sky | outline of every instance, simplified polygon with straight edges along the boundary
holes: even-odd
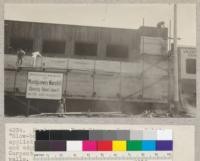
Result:
[[[142,24],[144,17],[144,22],[145,26],[156,26],[157,22],[163,21],[165,22],[165,26],[169,28],[169,21],[172,20],[172,34],[173,32],[173,5],[165,4],[5,4],[5,10],[4,18],[7,20],[17,20],[22,21],[41,22],[46,23],[67,24],[89,26],[107,27],[135,29],[139,28]],[[178,37],[182,38],[178,42],[179,45],[196,46],[196,4],[178,4],[178,23]]]

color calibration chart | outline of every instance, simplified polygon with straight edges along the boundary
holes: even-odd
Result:
[[[119,159],[136,160],[140,159],[147,160],[156,160],[160,159],[165,160],[171,160],[173,148],[172,130],[168,129],[158,129],[160,130],[152,129],[147,129],[143,130],[38,130],[36,131],[35,152],[63,152],[62,157],[67,160],[74,159],[73,155],[81,158],[78,159],[85,159],[83,160],[92,159],[105,159],[109,160]],[[40,160],[38,156],[38,161]]]
[[[113,152],[136,151],[172,151],[173,149],[172,130],[167,129],[161,130],[151,130],[145,129],[147,130],[132,130],[134,131],[126,130],[70,130],[49,130],[41,131],[37,130],[36,132],[35,151],[64,151],[90,152],[109,151],[107,152],[115,151]]]
[[[144,161],[173,161],[173,129],[157,128],[149,128],[141,129],[137,128],[131,129],[123,128],[117,128],[113,127],[104,129],[100,127],[94,129],[90,128],[85,128],[83,129],[74,127],[72,128],[62,126],[62,128],[45,126],[47,127],[42,128],[35,125],[34,127],[21,128],[19,127],[7,128],[7,135],[9,135],[9,140],[6,140],[6,145],[8,150],[6,152],[8,156],[7,161],[54,161],[77,160],[121,160]]]

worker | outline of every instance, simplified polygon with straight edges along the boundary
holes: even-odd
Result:
[[[17,60],[16,64],[17,66],[22,65],[23,61],[23,58],[26,53],[25,52],[23,49],[19,48],[17,51]]]
[[[58,106],[57,113],[62,114],[60,113],[64,113],[65,109],[65,102],[63,98],[62,97],[60,101],[59,99],[59,105]]]
[[[162,21],[157,24],[157,28],[164,28],[165,27],[165,23],[166,22]]]
[[[33,67],[37,66],[36,65],[37,56],[38,57],[42,57],[42,56],[39,51],[36,51],[32,53],[33,61]]]

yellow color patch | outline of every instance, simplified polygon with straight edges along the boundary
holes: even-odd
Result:
[[[112,150],[115,151],[126,151],[126,141],[112,141]]]

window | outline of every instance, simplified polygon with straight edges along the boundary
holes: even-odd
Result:
[[[75,45],[75,55],[84,56],[96,56],[97,54],[97,45],[96,43],[82,42],[76,42]]]
[[[20,48],[26,51],[27,52],[29,52],[33,50],[33,40],[29,39],[21,38],[11,38],[10,41],[10,48],[12,48],[8,50],[13,50],[15,51]]]
[[[65,41],[53,41],[46,40],[44,41],[43,42],[42,52],[44,53],[53,54],[64,54],[65,52]]]
[[[196,59],[186,59],[186,73],[191,74],[196,74]]]
[[[123,45],[116,45],[110,44],[108,45],[107,46],[106,53],[107,57],[116,58],[128,58],[128,47]]]

